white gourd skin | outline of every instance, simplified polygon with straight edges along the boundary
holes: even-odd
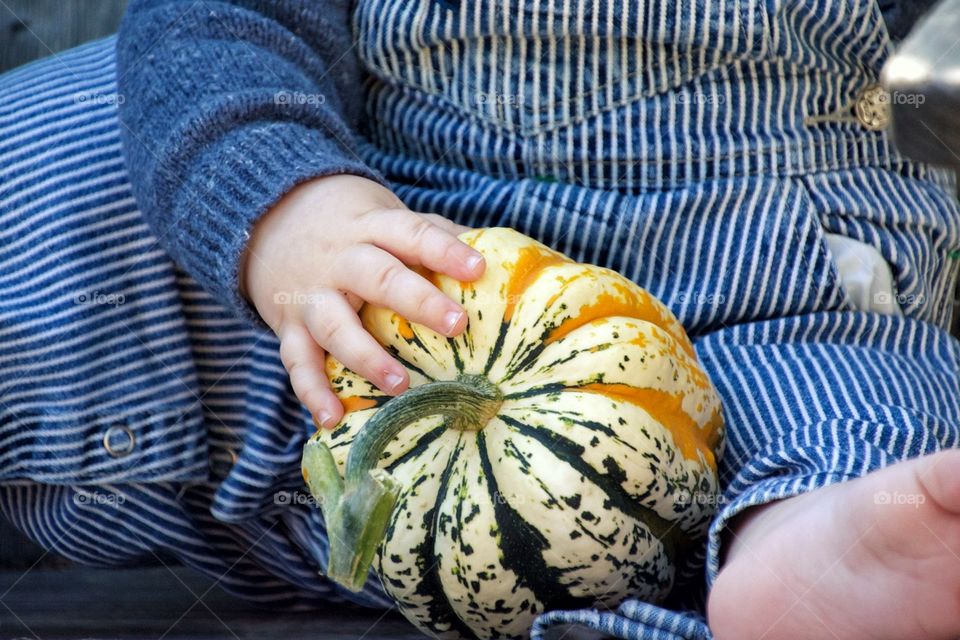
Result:
[[[628,596],[655,601],[669,593],[684,544],[706,532],[718,490],[716,459],[722,450],[723,430],[719,397],[699,365],[681,325],[665,306],[630,281],[610,270],[577,263],[510,229],[486,229],[464,233],[461,238],[485,255],[488,270],[478,282],[468,284],[431,274],[434,284],[468,310],[468,330],[452,340],[379,307],[366,306],[361,313],[365,327],[410,370],[411,389],[435,380],[454,380],[463,375],[481,376],[500,392],[493,416],[469,427],[438,416],[417,419],[384,448],[378,464],[400,488],[375,565],[386,589],[415,626],[441,638],[524,638],[534,617],[547,609],[599,605],[613,607]],[[310,442],[326,444],[342,474],[355,436],[390,398],[330,357],[327,372],[348,413],[334,431],[319,431]]]

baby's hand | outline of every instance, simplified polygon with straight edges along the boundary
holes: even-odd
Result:
[[[467,229],[436,215],[412,212],[389,190],[368,179],[346,174],[315,179],[295,188],[257,222],[251,236],[241,272],[241,289],[281,341],[280,355],[295,392],[322,426],[330,428],[340,420],[343,408],[330,387],[325,372],[325,355],[327,351],[349,368],[373,382],[386,393],[396,394],[405,390],[409,382],[406,370],[364,329],[356,312],[365,301],[384,307],[450,337],[464,331],[467,317],[463,309],[406,265],[420,265],[463,281],[476,280],[486,268],[481,255],[455,237]]]

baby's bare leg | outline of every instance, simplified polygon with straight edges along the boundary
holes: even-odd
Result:
[[[710,625],[717,640],[885,640],[946,640],[960,636],[960,451],[954,450],[899,463],[857,479],[747,511],[732,528],[725,561],[708,600]]]

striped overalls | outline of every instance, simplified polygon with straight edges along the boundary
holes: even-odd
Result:
[[[539,617],[531,634],[571,622],[623,638],[709,638],[698,604],[719,570],[720,534],[727,521],[745,508],[857,477],[889,463],[957,445],[960,434],[960,344],[947,334],[960,238],[960,215],[948,174],[906,161],[892,150],[886,135],[850,108],[873,85],[890,45],[878,8],[867,0],[828,2],[606,0],[359,0],[353,22],[360,57],[369,75],[370,129],[358,154],[387,178],[408,206],[474,226],[511,226],[580,260],[613,268],[642,285],[672,308],[693,338],[701,361],[721,393],[729,437],[721,471],[726,490],[696,574],[671,610],[628,599],[615,611],[553,611]],[[313,426],[289,386],[274,339],[232,317],[165,256],[136,208],[123,167],[117,118],[113,41],[108,39],[8,74],[0,80],[0,508],[15,524],[46,547],[77,561],[105,565],[173,558],[216,577],[229,590],[272,607],[316,606],[347,598],[375,608],[390,605],[374,579],[359,596],[342,591],[324,579],[325,535],[319,512],[306,498],[299,475],[300,449]],[[891,267],[897,315],[859,311],[840,278],[826,235],[842,235],[876,248]]]

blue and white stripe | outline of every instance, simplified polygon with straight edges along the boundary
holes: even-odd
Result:
[[[868,1],[830,2],[531,0],[461,2],[363,0],[354,15],[361,58],[374,77],[370,94],[372,129],[362,153],[410,206],[475,226],[509,225],[580,259],[617,269],[664,300],[685,324],[724,401],[729,440],[722,470],[727,490],[697,577],[689,584],[691,609],[717,572],[722,525],[744,508],[854,477],[897,460],[959,444],[960,345],[947,335],[960,239],[960,216],[949,175],[898,158],[885,135],[849,122],[808,124],[807,116],[832,113],[872,83],[890,47],[878,9]],[[108,565],[173,558],[218,578],[229,590],[270,606],[312,606],[349,597],[373,607],[390,606],[373,580],[359,597],[339,591],[319,574],[326,561],[325,533],[317,510],[303,498],[299,451],[313,425],[291,391],[273,339],[229,314],[164,255],[133,201],[120,153],[112,40],[104,40],[0,78],[0,509],[41,544],[79,562]],[[548,612],[531,631],[536,639],[556,624],[580,624],[618,637],[699,640],[711,637],[699,612],[683,614],[630,600],[614,611]],[[824,237],[828,232],[845,235],[875,247],[892,267],[902,317],[862,313],[849,301]],[[103,445],[125,437],[135,440],[130,453],[113,457]]]
[[[299,469],[300,447],[313,426],[304,408],[295,400],[278,357],[275,337],[259,333],[232,316],[172,264],[138,210],[131,194],[120,148],[113,39],[107,39],[7,74],[0,85],[0,150],[0,480],[0,504],[11,521],[48,549],[82,563],[109,565],[176,560],[212,575],[228,590],[271,606],[309,606],[349,598],[371,607],[390,606],[376,584],[358,597],[338,590],[320,575],[326,559],[325,533],[318,511],[305,500]],[[132,438],[135,446],[126,455],[112,456],[104,441]]]

